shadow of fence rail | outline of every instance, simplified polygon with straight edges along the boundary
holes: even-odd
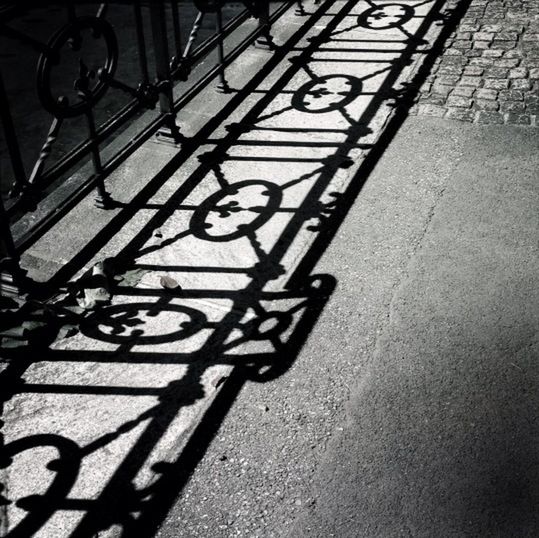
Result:
[[[100,274],[89,275],[83,286],[51,303],[31,303],[3,312],[11,327],[30,327],[20,347],[3,349],[4,370],[0,373],[6,433],[15,408],[31,401],[28,413],[58,412],[60,425],[43,432],[44,421],[27,423],[24,430],[7,433],[1,462],[6,480],[1,494],[10,537],[69,528],[69,536],[89,537],[107,531],[128,536],[153,536],[198,464],[244,383],[274,381],[291,367],[337,285],[334,276],[314,273],[316,264],[333,239],[372,170],[399,127],[441,48],[469,2],[405,0],[390,4],[369,0],[365,2],[329,0],[308,10],[302,5],[287,16],[305,19],[273,52],[243,88],[227,83],[230,100],[191,139],[184,138],[174,157],[127,203],[116,200],[118,214],[47,282],[52,290],[63,286],[140,212],[152,209],[152,215]],[[50,476],[40,493],[18,494],[14,471],[22,466],[45,466]],[[95,309],[80,306],[86,290],[102,288],[102,278],[109,279],[107,302]],[[197,157],[175,191],[157,204],[156,192]],[[99,411],[99,417],[71,415],[70,404]],[[177,419],[196,416],[196,426],[186,430]],[[211,139],[219,125],[226,125],[226,134]],[[248,97],[256,95],[256,102],[242,109]],[[62,513],[71,524],[62,527],[58,522]],[[264,85],[269,74],[276,73],[270,85]],[[33,461],[33,453],[45,455]]]

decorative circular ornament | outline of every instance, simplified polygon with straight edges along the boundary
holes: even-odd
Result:
[[[297,90],[292,97],[291,103],[294,108],[302,112],[311,113],[325,113],[340,109],[346,106],[355,100],[362,90],[362,81],[355,77],[348,75],[326,75],[315,80],[310,81]]]
[[[106,59],[102,68],[108,77],[113,77],[118,62],[118,45],[115,33],[112,26],[108,22],[101,18],[87,16],[78,18],[67,24],[56,33],[47,44],[49,52],[41,54],[39,58],[37,72],[37,93],[44,108],[56,117],[66,118],[79,116],[95,106],[109,88],[104,76],[102,80],[98,78],[94,86],[88,88],[87,95],[84,100],[80,100],[72,104],[68,104],[66,100],[59,99],[60,96],[53,96],[51,85],[51,74],[55,66],[60,63],[61,51],[71,41],[76,43],[80,41],[81,31],[90,30],[94,39],[103,38],[106,48]]]
[[[277,185],[261,180],[245,180],[225,187],[207,198],[194,212],[190,222],[190,228],[193,234],[200,239],[219,242],[230,241],[244,236],[258,229],[270,219],[279,207],[282,199],[281,189]],[[240,205],[248,200],[250,208],[245,208]]]
[[[372,7],[359,15],[357,21],[358,25],[373,30],[384,30],[401,26],[408,22],[415,14],[413,7],[407,5],[395,3]]]

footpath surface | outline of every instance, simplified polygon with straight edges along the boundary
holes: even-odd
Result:
[[[245,385],[197,470],[161,529],[160,537],[254,536],[273,537],[483,537],[536,537],[539,531],[539,425],[537,421],[539,339],[539,132],[523,127],[468,125],[445,119],[411,118],[405,122],[371,176],[315,271],[335,275],[338,285],[297,360],[286,375],[271,383]]]
[[[89,309],[86,286],[74,311],[63,297],[52,310],[67,327],[52,344],[9,351],[3,367],[3,527],[13,536],[429,536],[446,528],[464,536],[468,530],[456,515],[462,487],[473,499],[488,498],[494,483],[493,502],[457,512],[477,527],[488,529],[490,509],[518,519],[527,533],[536,517],[522,515],[534,501],[534,335],[537,326],[537,131],[534,127],[466,126],[432,117],[408,119],[388,148],[411,104],[409,90],[425,78],[446,34],[461,14],[458,2],[421,1],[379,6],[376,2],[325,2],[298,16],[292,7],[275,25],[276,52],[250,50],[229,69],[230,93],[218,96],[210,87],[180,112],[183,133],[188,137],[180,148],[147,142],[111,176],[108,185],[118,209],[101,213],[89,196],[24,255],[31,276],[61,285],[106,258],[114,259],[105,272],[112,282],[110,304]],[[454,478],[455,460],[467,471],[476,465],[475,490]],[[497,442],[500,450],[485,461],[480,450]],[[436,518],[427,501],[448,509]],[[526,378],[529,400],[516,379]],[[505,457],[507,474],[495,474]]]

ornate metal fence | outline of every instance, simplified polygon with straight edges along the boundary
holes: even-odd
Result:
[[[39,148],[28,148],[19,141],[14,103],[24,110],[25,95],[15,95],[7,89],[0,61],[0,117],[5,143],[4,160],[10,163],[0,180],[3,195],[0,204],[0,289],[2,294],[19,293],[28,283],[19,264],[19,252],[32,237],[57,220],[62,212],[56,208],[15,244],[9,226],[22,214],[36,209],[40,201],[77,167],[90,158],[93,172],[61,203],[64,208],[90,189],[95,189],[97,206],[105,209],[115,206],[105,187],[105,177],[112,170],[114,158],[104,163],[103,148],[118,131],[143,110],[156,109],[156,116],[151,126],[150,133],[178,144],[182,137],[176,118],[177,108],[173,94],[174,80],[188,80],[194,65],[213,49],[217,49],[217,61],[205,79],[218,78],[218,91],[227,92],[226,65],[242,51],[234,50],[225,55],[223,41],[249,17],[258,19],[257,29],[251,37],[259,46],[271,48],[269,0],[245,0],[223,21],[224,0],[195,0],[191,3],[174,0],[114,0],[99,3],[88,0],[73,0],[46,7],[53,10],[56,29],[47,28],[48,36],[32,32],[33,25],[21,26],[18,22],[40,8],[40,2],[14,0],[0,5],[0,37],[6,43],[16,44],[11,50],[12,63],[30,53],[37,54],[35,88],[41,110],[36,122],[48,116],[50,125]],[[121,10],[121,18],[130,16],[129,28],[133,34],[129,70],[121,70],[123,58],[119,48],[117,30],[109,20],[110,10]],[[123,93],[127,100],[115,102],[117,109],[103,111],[104,96],[114,92]],[[77,144],[60,152],[58,138],[66,129]],[[211,17],[216,29],[204,40],[197,39],[202,26]],[[1,46],[0,56],[9,56],[9,46]]]

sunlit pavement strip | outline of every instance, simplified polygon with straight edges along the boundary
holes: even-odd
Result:
[[[311,15],[299,18],[291,8],[275,25],[273,35],[295,35],[316,11],[321,14],[315,25],[294,45],[283,61],[229,117],[203,148],[185,163],[147,204],[161,209],[148,213],[149,227],[124,250],[120,234],[114,239],[120,259],[134,261],[125,269],[139,268],[147,271],[135,287],[119,287],[110,306],[88,316],[79,334],[56,343],[46,360],[33,364],[25,374],[23,389],[6,404],[4,432],[12,462],[4,494],[10,501],[35,496],[7,507],[9,526],[25,536],[88,536],[135,532],[136,521],[158,489],[167,464],[177,460],[193,428],[236,363],[249,366],[252,379],[270,379],[283,373],[307,326],[315,322],[306,312],[322,308],[332,289],[332,283],[303,272],[300,263],[336,207],[372,145],[377,141],[393,111],[398,92],[417,72],[428,49],[441,30],[439,15],[444,1],[352,2],[305,6]],[[261,51],[250,51],[226,72],[231,88],[244,85],[250,56],[258,59]],[[129,511],[106,518],[116,499],[123,503],[131,498]],[[159,282],[167,274],[181,286],[167,291]],[[190,107],[191,113],[202,110],[207,89]],[[143,150],[147,158],[149,142]]]

